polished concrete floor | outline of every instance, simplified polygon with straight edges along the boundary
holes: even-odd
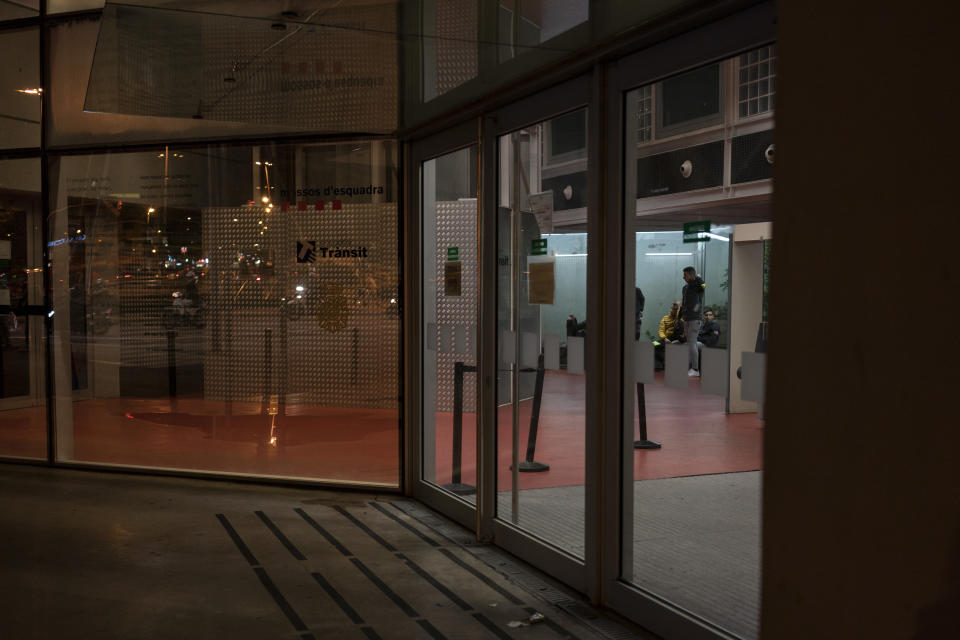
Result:
[[[761,494],[762,472],[754,471],[638,481],[634,483],[631,582],[706,621],[746,640],[759,637],[759,618],[761,566]],[[521,490],[517,517],[514,521],[511,492],[498,494],[498,515],[577,557],[584,557],[585,488],[580,486]]]
[[[0,638],[229,638],[233,639],[318,638],[653,638],[605,614],[597,616],[571,593],[562,598],[576,606],[563,607],[538,595],[529,585],[538,583],[546,594],[563,590],[526,567],[522,582],[494,568],[482,558],[506,555],[487,546],[465,544],[470,535],[450,536],[450,523],[440,530],[410,515],[409,503],[396,496],[0,464]],[[528,623],[534,612],[545,615],[543,622]]]

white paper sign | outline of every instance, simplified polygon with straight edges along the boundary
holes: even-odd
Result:
[[[454,352],[457,354],[466,354],[466,329],[462,326],[458,326],[454,328]]]
[[[438,325],[438,353],[449,353],[451,350],[451,326],[444,324]]]
[[[516,335],[514,331],[506,330],[501,333],[500,353],[501,351],[501,362],[506,365],[509,365],[514,363],[516,359]]]
[[[585,372],[584,365],[584,337],[567,336],[567,369],[568,373],[577,374],[582,374]]]
[[[728,386],[728,351],[723,349],[703,347],[701,351],[701,392],[726,397]]]
[[[761,403],[764,401],[765,389],[765,353],[742,352],[742,368],[741,375],[742,379],[741,390],[741,399]]]
[[[670,343],[665,345],[665,385],[672,388],[683,389],[688,389],[689,352],[687,344],[680,344]]]
[[[521,357],[520,366],[526,368],[536,368],[538,364],[539,348],[539,342],[537,333],[527,332],[521,333]]]
[[[634,351],[634,379],[636,383],[651,384],[654,382],[654,345],[648,341],[635,342]]]
[[[553,232],[554,195],[552,191],[529,194],[529,206],[536,219],[541,234],[548,234]]]
[[[544,368],[548,370],[560,370],[560,336],[557,334],[545,334],[544,339]]]

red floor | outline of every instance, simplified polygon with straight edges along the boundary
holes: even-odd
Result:
[[[722,398],[699,393],[699,378],[691,379],[688,391],[668,388],[663,385],[662,374],[658,373],[657,382],[645,388],[648,439],[662,443],[660,450],[635,450],[634,479],[639,480],[762,469],[762,424],[755,414],[724,414]],[[550,465],[550,471],[519,474],[521,489],[576,485],[584,483],[584,418],[583,387],[586,377],[557,372],[546,372],[534,460]],[[498,410],[498,489],[507,491],[512,485],[512,423],[511,406],[505,405]],[[437,413],[437,484],[445,484],[452,479],[452,413]],[[475,484],[475,416],[467,413],[464,417],[462,483]],[[525,458],[532,400],[520,403],[520,460]],[[633,438],[640,438],[637,425]],[[639,425],[635,409],[634,424]]]
[[[276,422],[277,447],[269,445],[271,417],[260,414],[261,405],[233,403],[228,417],[225,403],[197,399],[165,400],[120,398],[74,401],[73,460],[133,465],[390,484],[399,482],[399,437],[396,411],[290,406]],[[648,437],[663,444],[662,450],[635,451],[634,479],[647,479],[761,469],[762,454],[762,424],[755,414],[725,415],[721,398],[699,393],[699,379],[692,379],[689,391],[668,389],[659,380],[646,388]],[[557,372],[546,373],[535,460],[551,465],[549,472],[520,474],[521,489],[583,484],[584,478],[584,434],[583,387],[586,377]],[[0,412],[0,455],[45,458],[45,406]],[[511,409],[509,404],[498,409],[499,462],[499,490],[511,487]],[[437,483],[450,482],[452,453],[451,413],[438,413],[436,443]],[[464,415],[462,482],[475,484],[475,415]],[[532,400],[520,404],[520,459],[524,459]]]

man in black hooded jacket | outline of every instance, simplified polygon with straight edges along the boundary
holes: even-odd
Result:
[[[684,324],[684,332],[687,337],[688,353],[688,377],[699,376],[699,354],[696,338],[699,334],[705,287],[705,282],[697,275],[694,266],[688,266],[683,269],[683,278],[686,283],[682,290],[680,316]]]

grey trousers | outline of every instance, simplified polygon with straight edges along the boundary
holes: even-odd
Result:
[[[684,321],[684,334],[686,339],[686,343],[688,347],[688,367],[691,369],[699,370],[699,351],[697,347],[698,337],[701,324],[701,320],[692,320],[688,321]]]

